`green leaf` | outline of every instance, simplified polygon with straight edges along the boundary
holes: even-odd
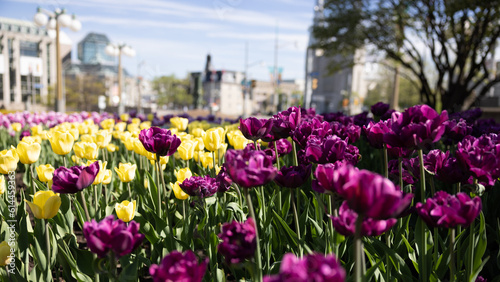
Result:
[[[293,248],[296,248],[298,243],[298,240],[297,235],[279,215],[273,210],[272,209],[273,213],[275,222],[279,223],[279,224],[284,230],[287,237],[288,242],[293,245]]]

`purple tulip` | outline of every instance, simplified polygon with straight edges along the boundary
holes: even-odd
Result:
[[[134,221],[131,221],[127,224],[119,219],[114,221],[114,215],[110,215],[98,223],[94,219],[90,222],[84,222],[83,233],[86,239],[88,246],[92,252],[96,254],[101,258],[105,257],[109,251],[113,251],[116,256],[119,257],[129,254],[141,244],[145,236],[137,232],[139,231],[140,224]]]
[[[232,180],[239,185],[246,188],[249,188],[266,184],[274,179],[277,173],[277,169],[273,165],[273,161],[262,151],[250,150],[248,147],[243,150],[228,150],[225,155],[228,172]]]
[[[456,158],[450,157],[443,162],[443,165],[436,175],[436,178],[444,182],[449,184],[462,183],[466,181],[469,178],[470,174],[465,172],[462,167],[459,163]]]
[[[22,131],[20,135],[19,140],[22,140],[24,137],[31,136],[31,134],[29,130],[25,130],[23,131]]]
[[[288,154],[292,151],[292,145],[287,139],[283,138],[284,139],[279,139],[269,144],[269,148],[273,150],[274,151],[275,150],[275,146],[277,146],[277,150],[280,157],[281,157]]]
[[[434,149],[436,150],[432,150],[427,154],[423,156],[423,160],[424,166],[427,171],[433,175],[437,174],[442,168],[445,160],[449,158],[449,150],[445,153],[438,149]]]
[[[279,186],[289,188],[297,188],[303,185],[309,178],[311,174],[311,164],[307,165],[300,164],[299,166],[283,166],[276,176],[274,180]]]
[[[176,135],[172,135],[171,131],[167,129],[163,129],[158,127],[149,127],[151,128],[141,130],[139,135],[139,139],[143,145],[145,149],[149,152],[154,153],[158,156],[170,156],[174,154],[181,143],[181,141]]]
[[[382,121],[375,123],[371,122],[366,126],[362,127],[365,134],[370,145],[375,148],[379,149],[383,148],[384,143],[383,140],[384,135],[389,129],[386,122]]]
[[[199,263],[197,258],[191,250],[188,250],[184,253],[174,250],[164,257],[159,265],[154,264],[149,268],[149,272],[152,277],[154,282],[174,281],[197,282],[201,282],[205,274],[208,261],[208,259]]]
[[[358,140],[359,140],[361,132],[361,127],[352,123],[345,125],[339,122],[334,121],[330,123],[331,128],[333,134],[345,140],[350,143],[354,143]]]
[[[332,136],[328,136],[324,139],[320,139],[312,135],[307,142],[305,149],[305,157],[311,162],[323,164],[328,163],[333,163],[340,160],[340,161],[344,160],[348,163],[355,165],[360,157],[358,148],[354,146],[349,144],[345,141],[338,137],[334,135]]]
[[[300,108],[296,107],[290,107],[289,109],[281,112],[273,116],[273,123],[272,132],[276,139],[281,139],[290,137],[291,131],[295,130],[298,125],[300,124],[301,120],[301,112]]]
[[[270,134],[273,124],[273,119],[259,119],[252,117],[250,117],[246,119],[240,119],[240,124],[239,128],[245,137],[250,140],[256,141],[265,137]]]
[[[375,103],[377,104],[372,105],[370,109],[374,116],[379,117],[383,116],[390,108],[390,105],[382,102]]]
[[[316,253],[306,255],[302,258],[297,258],[293,253],[288,253],[284,255],[281,264],[279,274],[271,276],[264,277],[263,282],[285,282],[289,281],[300,282],[307,282],[311,281],[320,282],[341,282],[345,281],[346,272],[333,254],[327,255]]]
[[[418,159],[414,158],[415,159],[408,159],[404,158],[402,161],[402,174],[403,182],[407,184],[412,184],[416,183],[419,179],[420,174],[419,171],[419,164]],[[398,160],[390,160],[388,166],[389,164],[389,178],[396,183],[400,182],[399,181],[399,164]]]
[[[349,166],[345,166],[339,168],[337,173],[341,175],[349,175],[349,180],[337,189],[338,194],[347,201],[349,208],[361,215],[375,219],[385,219],[398,216],[408,207],[414,194],[405,194],[389,180],[382,176],[366,170],[356,170]],[[339,186],[343,183],[338,183]]]
[[[482,110],[479,108],[473,108],[475,109],[470,109],[465,111],[459,112],[457,112],[450,114],[450,119],[456,119],[454,120],[464,119],[468,124],[472,124],[482,116]]]
[[[472,126],[468,125],[466,121],[463,119],[457,120],[459,121],[451,119],[445,122],[444,121],[445,128],[444,139],[446,144],[450,145],[454,143],[457,143],[463,140],[464,137],[471,134],[472,132]]]
[[[99,164],[97,161],[88,166],[74,166],[70,168],[62,167],[57,168],[54,172],[53,179],[52,190],[56,193],[69,194],[73,194],[81,191],[91,185],[94,181],[99,171]]]
[[[185,193],[191,196],[197,196],[203,198],[209,197],[213,195],[218,191],[219,185],[216,181],[216,179],[207,175],[205,176],[192,176],[186,179],[179,185]]]
[[[328,122],[322,122],[316,117],[311,120],[306,120],[300,123],[300,124],[292,133],[292,139],[303,148],[305,148],[307,144],[308,139],[313,136],[317,137],[321,139],[327,136],[332,134],[332,130]]]
[[[435,227],[454,228],[459,225],[467,228],[479,214],[482,208],[481,199],[477,196],[472,199],[465,193],[458,193],[456,196],[450,195],[444,191],[437,191],[433,197],[426,200],[425,204],[419,203],[415,207],[418,214],[430,227]]]
[[[240,223],[236,221],[223,224],[221,228],[221,233],[217,235],[223,242],[218,245],[218,252],[225,256],[227,264],[237,264],[242,262],[246,259],[253,257],[257,246],[255,224],[252,218],[248,218],[246,222]]]
[[[358,214],[349,208],[347,203],[345,200],[339,208],[339,217],[332,217],[332,222],[334,227],[336,231],[345,236],[353,236],[355,233],[355,224],[358,217]],[[397,219],[392,218],[385,220],[378,220],[371,218],[364,218],[362,223],[361,234],[363,236],[378,236],[384,233],[397,223]]]
[[[495,134],[490,134],[488,135],[484,135],[478,138],[467,136],[462,142],[458,143],[456,153],[457,159],[464,169],[467,171],[482,184],[486,186],[493,186],[495,182],[500,176],[500,138]]]
[[[328,163],[324,165],[319,164],[315,171],[315,178],[317,179],[312,182],[312,189],[317,192],[322,193],[328,192],[333,193],[337,193],[345,183],[347,183],[356,171],[356,168],[348,169],[340,169],[345,166],[345,163],[339,162],[334,163]]]
[[[230,177],[227,172],[227,166],[225,163],[221,168],[217,176],[216,177],[216,182],[217,188],[218,186],[217,192],[224,192],[228,191],[232,183],[232,181]]]

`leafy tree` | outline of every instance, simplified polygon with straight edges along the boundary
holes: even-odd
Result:
[[[158,105],[167,105],[173,108],[181,108],[185,106],[190,106],[194,104],[194,100],[193,96],[189,92],[189,82],[187,78],[181,79],[177,78],[173,75],[168,76],[164,76],[158,77],[153,80],[153,88],[158,96]]]
[[[97,110],[98,98],[101,95],[106,95],[106,89],[104,80],[95,75],[81,74],[83,75],[71,76],[65,76],[66,101],[66,105],[68,109],[72,109],[82,111],[90,111]]]
[[[313,29],[313,33],[318,42],[312,47],[324,49],[326,55],[353,54],[355,50],[365,47],[377,54],[381,53],[411,73],[417,80],[422,101],[434,107],[455,110],[469,108],[478,99],[488,93],[492,86],[500,81],[500,74],[492,72],[491,61],[500,31],[500,0],[325,0],[325,17],[316,23]],[[336,67],[350,64],[347,60],[341,60],[336,60]],[[429,61],[435,71],[429,72],[426,65]]]

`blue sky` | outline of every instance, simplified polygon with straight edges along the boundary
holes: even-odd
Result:
[[[283,79],[303,79],[305,55],[308,39],[308,29],[312,22],[315,0],[164,0],[72,0],[20,0],[12,1],[0,0],[0,16],[19,19],[32,20],[38,6],[50,10],[57,8],[66,8],[69,13],[74,13],[82,23],[82,29],[76,33],[66,28],[62,30],[73,40],[73,49],[76,54],[76,44],[89,32],[105,33],[113,42],[130,44],[137,52],[136,58],[124,58],[124,65],[130,73],[136,74],[138,62],[144,61],[145,65],[141,69],[141,73],[149,78],[159,75],[172,74],[184,78],[189,71],[200,71],[204,66],[206,54],[210,51],[215,69],[244,71],[245,41],[249,43],[249,64],[263,60],[267,67],[257,63],[249,69],[250,77],[262,80],[270,80],[268,66],[274,66],[274,53],[276,26],[279,32],[278,65],[283,68]]]

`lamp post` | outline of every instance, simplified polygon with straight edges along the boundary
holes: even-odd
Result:
[[[122,54],[131,57],[135,57],[135,51],[129,46],[123,43],[121,44],[107,44],[105,51],[107,55],[118,57],[118,91],[120,99],[119,104],[118,112],[121,116],[125,111],[125,105],[123,101],[122,80]]]
[[[251,64],[248,64],[248,42],[246,42],[245,45],[245,64],[244,81],[243,92],[244,90],[243,96],[244,100],[243,101],[243,118],[247,118],[249,116],[248,112],[249,92],[249,84],[250,86],[248,79],[248,69],[254,66],[258,65],[262,66],[265,64],[264,61],[258,61]]]
[[[81,29],[81,23],[76,19],[75,15],[71,16],[67,14],[65,9],[56,9],[52,12],[46,10],[39,7],[34,17],[34,21],[37,26],[43,26],[47,25],[47,29],[55,29],[56,33],[56,74],[57,78],[56,91],[55,110],[58,112],[65,112],[65,100],[63,94],[62,67],[62,60],[60,56],[60,27],[69,27],[72,31],[76,32]]]

